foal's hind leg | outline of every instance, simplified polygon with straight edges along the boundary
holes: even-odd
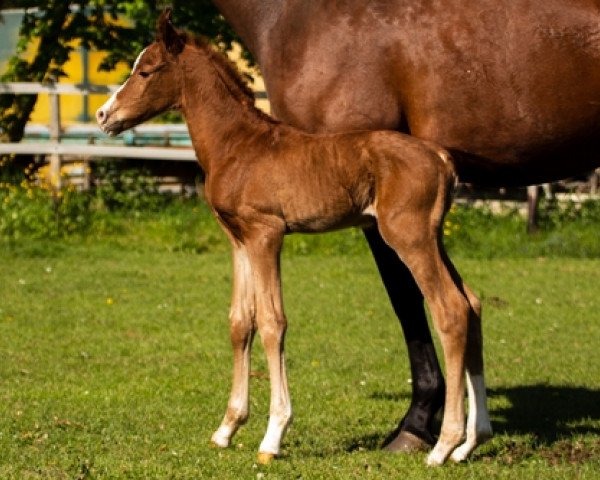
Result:
[[[254,334],[255,298],[252,275],[250,264],[245,247],[236,241],[232,241],[233,247],[233,266],[234,274],[232,300],[230,315],[230,332],[234,361],[232,389],[226,413],[219,427],[212,436],[211,440],[213,444],[219,447],[226,447],[230,445],[231,439],[241,425],[245,423],[249,414],[248,402],[251,347]]]
[[[465,442],[454,450],[451,455],[451,459],[457,462],[464,461],[474,449],[492,436],[492,429],[487,406],[487,397],[484,376],[482,331],[481,326],[481,305],[479,300],[466,284],[462,283],[462,288],[471,306],[468,334],[466,357],[467,384],[468,398],[468,412]]]
[[[474,449],[492,436],[492,430],[487,407],[487,398],[484,377],[483,348],[483,341],[481,319],[481,303],[472,290],[465,284],[440,243],[440,252],[455,284],[468,301],[470,306],[465,363],[466,363],[466,374],[468,398],[468,410],[466,438],[463,444],[458,447],[452,452],[451,459],[457,462],[464,461]]]
[[[435,327],[440,337],[444,354],[447,373],[445,407],[440,436],[427,461],[431,465],[438,465],[443,463],[462,440],[464,433],[464,376],[468,321],[470,307],[467,300],[457,287],[440,254],[437,232],[432,230],[428,212],[420,211],[400,213],[396,211],[388,216],[384,210],[379,216],[379,227],[383,237],[390,246],[395,249],[402,260],[410,269],[430,308]]]
[[[408,351],[412,378],[412,399],[409,409],[396,430],[389,435],[384,444],[386,450],[392,452],[412,452],[424,450],[429,451],[435,442],[432,432],[433,416],[442,408],[444,401],[445,381],[436,354],[426,317],[422,294],[415,282],[411,272],[398,257],[395,251],[384,242],[377,227],[370,227],[364,231],[393,308],[400,321]]]

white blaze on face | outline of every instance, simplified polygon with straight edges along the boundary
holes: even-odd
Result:
[[[137,67],[144,53],[146,52],[147,48],[148,47],[144,48],[138,56],[133,65],[131,74],[132,73],[133,73]]]
[[[102,111],[109,113],[113,105],[116,100],[117,95],[125,86],[129,80],[129,77],[113,94],[100,108]],[[146,51],[147,47],[142,50],[142,51],[138,56],[135,61],[132,68],[130,75],[134,72],[139,63],[141,58]]]

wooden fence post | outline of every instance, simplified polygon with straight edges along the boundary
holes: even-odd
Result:
[[[538,231],[538,218],[539,196],[539,185],[531,185],[527,187],[527,209],[528,213],[527,224],[527,231],[530,235]]]
[[[49,131],[49,137],[51,142],[58,143],[60,142],[61,132],[60,97],[58,93],[49,93],[50,118]],[[62,185],[61,171],[62,161],[60,154],[50,154],[50,184],[55,194],[61,191]]]
[[[527,211],[528,215],[527,222],[527,232],[530,234],[537,232],[539,228],[539,200],[540,190],[544,192],[546,200],[554,200],[554,195],[551,183],[545,183],[541,185],[532,185],[527,187]]]
[[[600,179],[600,168],[597,168],[592,174],[590,180],[590,193],[593,197],[599,193]]]

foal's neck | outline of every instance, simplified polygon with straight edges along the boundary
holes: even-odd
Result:
[[[196,154],[203,169],[208,174],[215,167],[232,158],[232,148],[245,138],[255,138],[262,133],[267,133],[278,123],[254,106],[254,98],[242,79],[231,64],[208,46],[197,46],[187,45],[183,52],[180,60],[184,73],[182,100],[182,108]]]

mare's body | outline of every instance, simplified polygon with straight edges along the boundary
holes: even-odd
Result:
[[[358,0],[332,1],[316,0],[212,0],[258,60],[275,117],[311,132],[335,132],[359,129],[394,129],[437,142],[452,151],[461,181],[498,185],[539,183],[562,178],[600,166],[600,0],[592,0]],[[420,445],[408,431],[431,443],[431,418],[442,403],[444,386],[424,314],[421,295],[408,271],[372,228],[364,230],[407,340],[413,380],[413,400],[392,449],[412,449]]]
[[[206,198],[233,247],[234,283],[230,322],[234,359],[233,385],[226,415],[212,439],[217,446],[226,447],[248,416],[248,385],[251,343],[256,329],[260,332],[268,362],[271,384],[271,405],[268,429],[258,451],[263,462],[279,454],[281,441],[292,418],[283,351],[287,323],[281,297],[279,257],[284,234],[292,232],[319,232],[355,225],[370,225],[407,265],[428,302],[443,347],[448,376],[444,418],[440,437],[428,459],[429,464],[442,464],[451,454],[454,461],[464,460],[473,449],[491,434],[485,395],[479,301],[465,285],[444,252],[441,242],[441,226],[456,176],[449,153],[433,144],[391,131],[312,135],[276,122],[254,108],[252,95],[230,65],[205,44],[193,44],[173,29],[168,14],[162,14],[158,40],[141,53],[130,78],[97,112],[98,121],[105,132],[116,134],[170,108],[177,107],[183,111],[197,156],[206,174]],[[468,378],[469,410],[465,440],[464,409],[465,369]]]

